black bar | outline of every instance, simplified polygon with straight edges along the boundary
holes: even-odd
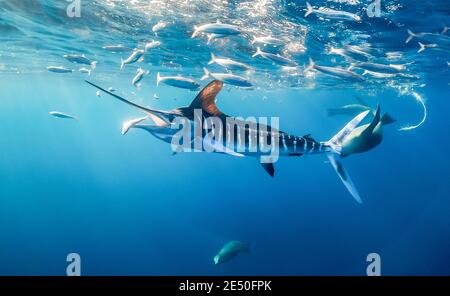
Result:
[[[163,276],[141,277],[95,277],[83,276],[81,277],[0,277],[0,292],[5,289],[36,289],[67,290],[76,291],[97,289],[124,292],[137,289],[141,289],[151,292],[173,295],[184,295],[188,294],[205,295],[232,295],[243,292],[247,294],[268,295],[281,292],[285,293],[295,291],[301,293],[312,288],[316,291],[330,291],[334,292],[345,289],[355,289],[362,292],[372,292],[381,288],[394,291],[402,291],[408,288],[430,292],[430,288],[436,287],[450,291],[450,277],[316,277],[303,277],[289,276],[285,277],[267,276],[254,276],[246,277],[240,276],[226,277],[191,276],[185,277],[179,276],[167,277]],[[189,284],[197,289],[187,291],[182,289],[183,284]],[[213,284],[210,293],[200,288],[207,288],[204,283]],[[260,284],[269,282],[268,286]]]

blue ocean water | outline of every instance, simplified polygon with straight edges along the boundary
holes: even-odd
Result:
[[[0,1],[0,74],[2,135],[0,141],[0,275],[66,275],[66,254],[80,253],[82,275],[366,275],[368,253],[379,253],[383,275],[450,275],[450,265],[449,132],[449,32],[440,33],[450,22],[450,4],[446,1],[381,1],[381,16],[370,18],[364,11],[372,1],[309,1],[314,8],[325,7],[356,13],[362,17],[361,22],[331,20],[314,14],[305,18],[306,1],[150,1],[81,1],[81,17],[69,18],[66,10],[71,1],[27,0]],[[355,103],[362,97],[372,108],[378,104],[398,121],[383,128],[384,138],[382,144],[367,153],[351,155],[343,161],[363,200],[361,205],[353,200],[323,155],[283,158],[276,163],[276,176],[270,179],[256,159],[206,153],[183,153],[173,156],[169,145],[140,130],[132,130],[123,137],[120,132],[123,121],[143,116],[142,112],[103,94],[97,98],[95,89],[83,81],[90,80],[140,104],[166,110],[188,105],[198,92],[156,85],[156,74],[190,76],[205,85],[211,80],[200,81],[204,67],[224,72],[222,67],[208,64],[211,52],[246,63],[255,68],[254,73],[244,73],[255,86],[251,90],[226,85],[216,101],[220,109],[233,116],[279,116],[281,130],[297,135],[309,134],[323,142],[335,134],[352,118],[347,116],[328,117],[327,109]],[[369,62],[407,66],[400,76],[378,78],[365,74],[365,82],[353,82],[335,78],[319,72],[305,72],[310,57],[319,65],[345,68],[360,62],[350,57],[330,54],[331,48],[342,48],[352,44],[370,56]],[[287,69],[251,55],[257,50],[251,42],[253,36],[273,36],[283,40],[284,46],[266,46],[262,49],[291,58],[299,66]],[[242,35],[207,41],[206,37],[191,38],[194,26],[218,20],[246,29]],[[120,60],[131,53],[111,53],[102,46],[121,44],[139,49],[152,40],[158,40],[162,45],[148,51],[143,62],[128,65],[120,72]],[[224,244],[232,239],[250,243],[251,251],[216,267],[212,259]],[[83,54],[99,63],[89,76],[77,71],[81,66],[63,59],[63,54]],[[434,44],[418,54],[420,35],[407,43],[408,29],[415,33],[428,32],[433,39],[422,41],[427,45]],[[151,71],[138,89],[130,83],[139,66]],[[64,74],[46,71],[47,66],[63,66],[76,71]],[[49,111],[60,111],[76,116],[78,120],[54,118]],[[155,36],[151,27],[162,21],[168,25]]]

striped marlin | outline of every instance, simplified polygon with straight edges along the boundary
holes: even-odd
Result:
[[[174,122],[178,119],[183,118],[193,122],[198,120],[199,113],[205,123],[208,119],[215,118],[227,129],[219,138],[208,139],[208,131],[202,130],[199,139],[204,143],[200,150],[210,152],[209,148],[213,147],[215,152],[241,157],[259,157],[265,153],[261,149],[251,150],[253,135],[258,139],[264,139],[268,145],[273,145],[279,148],[279,156],[290,157],[296,157],[311,154],[325,154],[340,178],[352,196],[361,204],[361,199],[352,181],[344,168],[340,157],[344,141],[366,116],[370,111],[364,111],[352,119],[347,125],[328,141],[318,142],[309,135],[301,136],[294,136],[268,125],[240,120],[222,113],[216,104],[216,97],[223,87],[223,82],[214,80],[205,87],[195,98],[189,106],[177,108],[169,111],[158,110],[145,107],[132,102],[88,81],[85,82],[125,103],[142,110],[154,121],[156,125],[136,124],[132,128],[144,129],[159,139],[168,143],[173,143],[173,139],[179,131],[179,127],[174,128]],[[271,177],[275,175],[274,162],[261,162],[262,166]],[[235,132],[239,136],[230,138],[229,131]],[[243,150],[235,149],[244,142],[245,146]],[[199,140],[196,135],[191,138],[191,143]]]

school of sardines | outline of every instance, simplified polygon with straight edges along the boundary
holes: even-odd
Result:
[[[252,44],[255,48],[253,58],[265,59],[287,71],[296,71],[307,78],[316,72],[350,82],[364,82],[368,77],[376,79],[399,77],[409,79],[419,79],[414,75],[407,73],[407,68],[410,63],[402,64],[393,64],[377,63],[372,55],[373,49],[368,46],[348,45],[341,48],[330,47],[327,51],[328,54],[344,57],[350,61],[350,65],[345,67],[336,66],[332,67],[317,64],[313,57],[309,57],[309,64],[302,67],[294,59],[271,50],[265,52],[264,47],[281,48],[285,45],[285,40],[276,36],[250,36]],[[211,59],[208,64],[217,64],[223,68],[224,72],[212,72],[205,67],[203,69],[204,73],[200,80],[210,78],[221,81],[226,84],[242,88],[252,88],[254,83],[251,78],[255,70],[252,66],[245,63],[211,53]],[[246,29],[235,25],[222,22],[218,20],[214,22],[194,26],[191,38],[206,36],[208,44],[215,40],[245,33]],[[144,61],[145,57],[151,50],[161,46],[163,41],[151,40],[141,48],[131,48],[122,44],[107,45],[103,46],[104,50],[114,53],[129,53],[128,57],[120,61],[121,71],[127,65]],[[446,26],[441,33],[415,33],[409,30],[406,44],[417,38],[418,42],[418,54],[426,50],[449,44],[450,38],[446,35],[447,31]],[[307,20],[313,13],[318,17],[332,20],[348,22],[362,22],[361,16],[353,13],[322,7],[317,8],[306,2],[306,12],[304,16]],[[97,63],[83,54],[67,54],[63,57],[70,62],[82,65],[78,70],[61,66],[47,66],[48,71],[56,73],[71,73],[77,71],[89,75],[95,70]],[[170,86],[192,90],[200,89],[200,83],[194,79],[180,75],[172,76],[163,76],[157,73],[156,85],[165,84]],[[142,81],[151,71],[139,67],[130,82],[136,87],[140,87]],[[150,27],[156,38],[159,32],[167,28],[171,24],[161,21]],[[307,48],[303,48],[306,55]]]

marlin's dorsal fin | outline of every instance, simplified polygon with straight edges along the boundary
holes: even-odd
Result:
[[[189,107],[193,109],[201,109],[206,112],[214,116],[218,116],[223,114],[218,108],[215,103],[215,99],[217,95],[221,90],[223,86],[223,82],[215,80],[210,83],[204,88],[202,90],[196,97],[192,102]]]

